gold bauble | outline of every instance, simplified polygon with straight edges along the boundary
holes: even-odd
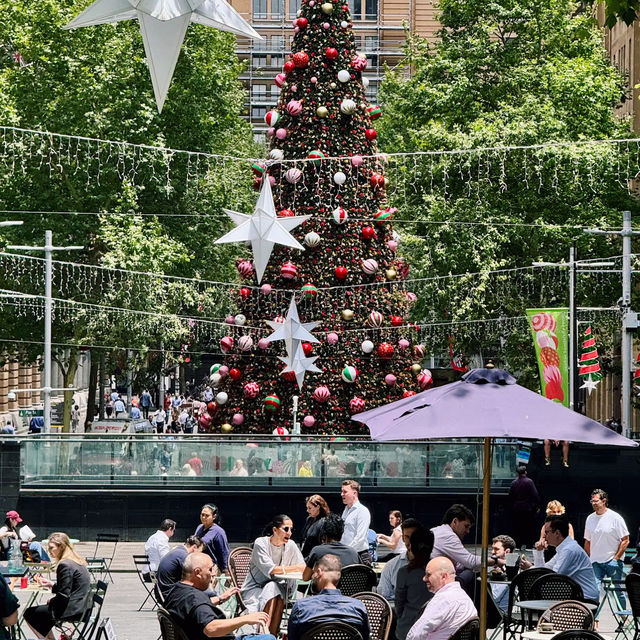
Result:
[[[334,8],[333,3],[329,2],[326,2],[321,5],[321,9],[323,13],[327,14],[331,14],[333,12]]]
[[[418,375],[421,371],[422,368],[420,363],[415,363],[411,365],[411,370],[414,375]]]
[[[334,89],[338,86],[337,85],[335,82],[331,82],[330,84],[330,88],[333,89]]]
[[[354,313],[352,309],[346,309],[341,312],[341,313],[343,320],[348,321],[352,321],[354,317]]]
[[[389,178],[385,176],[384,179],[384,185],[386,189],[388,187],[390,183]]]
[[[233,431],[233,426],[229,423],[225,423],[221,425],[221,431],[225,433],[229,433]]]
[[[328,117],[329,113],[328,109],[324,106],[319,106],[321,107],[318,107],[316,112],[318,116],[318,117],[323,118]]]
[[[385,271],[386,279],[389,280],[395,280],[397,276],[397,273],[395,269],[388,269]]]

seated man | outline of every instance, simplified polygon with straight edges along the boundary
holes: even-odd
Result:
[[[499,535],[492,539],[492,556],[499,560],[506,560],[506,555],[514,552],[516,547],[515,540],[507,535]],[[502,611],[506,611],[508,607],[509,591],[509,584],[491,584],[491,588],[494,600],[496,604]]]
[[[158,587],[163,597],[165,597],[171,588],[182,579],[182,569],[184,561],[189,554],[198,551],[202,551],[203,543],[197,536],[189,536],[184,544],[173,549],[160,560],[156,574],[156,579]]]
[[[557,573],[569,576],[581,586],[585,599],[597,603],[599,599],[599,591],[592,564],[586,552],[574,539],[569,536],[569,521],[565,515],[551,515],[546,517],[544,526],[545,538],[548,544],[556,547],[556,555],[548,562],[544,564],[544,550],[538,541],[534,550],[534,566],[549,568]],[[521,567],[525,569],[533,566],[527,561],[521,561]]]
[[[227,619],[224,613],[213,604],[205,592],[209,587],[212,578],[214,565],[210,556],[200,552],[195,552],[188,555],[183,563],[182,580],[174,585],[169,591],[164,603],[165,607],[175,621],[186,634],[189,640],[203,640],[214,637],[224,638],[228,640],[243,638],[257,640],[276,640],[272,634],[252,634],[235,636],[232,632],[245,625],[259,625],[265,629],[269,623],[269,615],[262,611]]]
[[[288,624],[288,640],[299,640],[307,630],[317,624],[328,622],[344,622],[354,627],[361,633],[363,640],[369,640],[370,632],[367,612],[364,604],[359,600],[341,595],[337,587],[341,574],[341,565],[340,560],[336,555],[326,554],[316,562],[313,572],[313,585],[318,594],[310,597],[297,600],[292,608]]]
[[[421,616],[412,627],[407,635],[407,640],[446,640],[466,623],[471,618],[478,614],[472,601],[462,588],[460,583],[456,581],[456,575],[454,565],[448,558],[440,556],[432,559],[426,566],[424,581],[434,596],[427,604]]]
[[[0,640],[9,640],[13,636],[6,627],[11,627],[17,624],[18,620],[18,610],[19,604],[18,600],[11,592],[3,576],[0,576]]]
[[[319,537],[323,544],[313,547],[309,555],[305,560],[306,566],[303,573],[303,580],[310,580],[312,576],[314,567],[316,563],[320,558],[329,553],[337,556],[340,560],[342,567],[360,563],[359,554],[352,548],[339,541],[341,540],[344,530],[344,522],[340,516],[334,513],[329,513],[323,520],[319,532]]]
[[[158,568],[160,560],[170,551],[169,541],[175,532],[176,522],[170,519],[164,519],[161,524],[158,530],[148,538],[145,544],[145,552],[149,559],[149,565],[143,576],[146,582],[151,582],[150,573],[155,573]]]
[[[395,591],[398,571],[402,567],[408,565],[407,551],[405,550],[388,562],[382,571],[376,591],[391,603],[395,601]],[[410,540],[411,536],[417,529],[422,528],[422,525],[416,518],[407,518],[401,523],[402,539],[406,547]]]

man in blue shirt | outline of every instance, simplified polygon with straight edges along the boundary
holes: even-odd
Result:
[[[556,554],[548,563],[544,563],[543,545],[537,542],[534,552],[534,566],[539,567],[546,567],[560,574],[567,575],[581,586],[585,599],[597,603],[599,599],[599,591],[590,559],[582,547],[573,539],[569,535],[569,522],[565,515],[546,517],[544,528],[546,544],[556,547]],[[521,568],[530,568],[530,563],[521,561]]]
[[[362,636],[363,640],[369,640],[370,630],[366,608],[362,602],[354,598],[342,596],[337,587],[341,574],[341,563],[339,558],[331,553],[321,557],[315,565],[312,579],[314,587],[318,591],[317,595],[295,601],[288,623],[288,640],[299,640],[308,629],[318,624],[329,622],[344,622],[357,629]]]

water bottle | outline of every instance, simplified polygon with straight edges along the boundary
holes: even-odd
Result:
[[[13,540],[11,546],[10,552],[9,554],[8,565],[10,569],[20,569],[23,565],[23,560],[22,553],[20,549],[20,540]]]

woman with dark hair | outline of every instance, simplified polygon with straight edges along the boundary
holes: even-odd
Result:
[[[227,537],[225,532],[217,523],[219,513],[216,505],[208,503],[204,505],[201,509],[200,517],[201,523],[197,528],[194,535],[201,539],[204,545],[203,552],[211,557],[218,568],[220,572],[227,572],[228,565],[229,549]]]
[[[395,610],[397,618],[396,631],[396,640],[405,640],[408,632],[420,616],[425,604],[433,595],[428,589],[424,581],[425,569],[432,553],[434,541],[434,534],[428,529],[418,528],[413,533],[407,546],[407,557],[409,561],[407,565],[400,568],[397,574],[395,596]]]
[[[322,525],[323,518],[330,513],[330,509],[325,499],[317,493],[306,499],[306,508],[308,515],[302,533],[302,556],[307,558],[312,548],[320,544],[320,529]]]
[[[49,562],[50,557],[39,542],[35,540],[35,533],[24,522],[17,511],[11,510],[6,513],[6,518],[4,526],[0,528],[0,543],[3,557],[8,557],[11,546],[14,542],[19,545],[23,542],[27,542],[30,550],[38,553],[39,560]]]
[[[84,559],[76,553],[67,535],[61,532],[57,532],[50,535],[48,541],[48,547],[56,567],[56,583],[42,577],[38,578],[39,583],[43,586],[52,588],[54,596],[46,604],[31,607],[25,610],[24,619],[38,638],[46,638],[53,640],[52,627],[59,621],[76,621],[81,619],[85,611],[87,598],[90,590],[91,579]]]
[[[293,523],[288,515],[276,515],[263,532],[263,536],[256,539],[254,543],[247,576],[241,590],[242,598],[249,612],[264,611],[270,615],[269,631],[274,635],[278,635],[283,611],[285,590],[294,590],[296,581],[277,577],[292,572],[302,572],[305,566],[303,557],[299,549],[291,537],[293,530]]]
[[[397,510],[391,510],[389,513],[389,523],[392,530],[390,535],[380,534],[377,535],[377,543],[383,545],[392,552],[383,557],[379,557],[380,561],[390,559],[394,556],[406,551],[406,547],[403,541],[401,525],[403,518],[402,513]]]

